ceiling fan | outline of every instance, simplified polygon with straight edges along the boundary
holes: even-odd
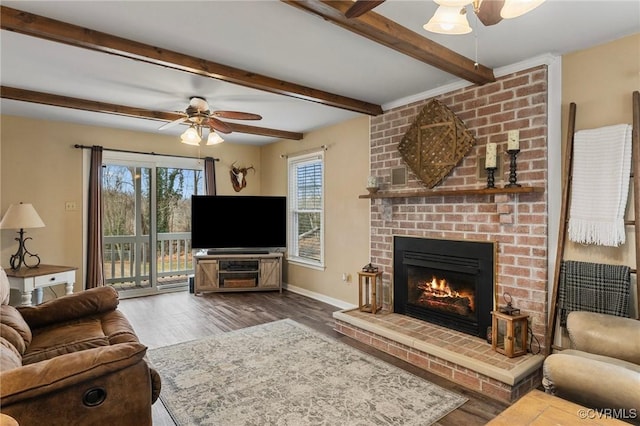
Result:
[[[545,0],[434,0],[439,6],[434,15],[424,27],[428,31],[446,34],[464,34],[472,31],[465,16],[467,5],[472,4],[474,13],[485,26],[495,25],[503,19],[508,19],[520,16],[532,10]],[[369,11],[385,1],[383,0],[355,0],[354,4],[344,13],[347,18],[355,18]]]
[[[217,117],[235,120],[262,120],[261,116],[257,114],[237,111],[227,111],[221,110],[215,111],[211,111],[208,103],[204,97],[194,96],[190,98],[189,104],[184,113],[185,116],[165,124],[157,130],[164,130],[185,122],[191,126],[181,136],[182,143],[193,145],[198,145],[202,139],[202,128],[209,128],[210,133],[207,139],[207,144],[210,145],[223,142],[223,139],[215,132],[219,132],[227,134],[232,132],[231,127],[226,123]]]

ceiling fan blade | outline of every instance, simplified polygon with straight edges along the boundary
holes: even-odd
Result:
[[[386,0],[356,0],[352,6],[344,13],[347,18],[356,18],[369,11],[376,7]]]
[[[210,127],[219,132],[227,134],[232,132],[232,130],[230,126],[226,123],[213,117],[209,117],[207,121],[207,123]]]
[[[476,12],[479,20],[486,26],[495,25],[503,19],[501,16],[501,10],[505,2],[504,0],[482,0]]]
[[[235,111],[214,111],[213,114],[218,117],[229,119],[242,120],[261,120],[263,117],[257,114]]]
[[[187,120],[187,117],[183,117],[167,123],[158,128],[158,130],[164,130],[175,126]]]

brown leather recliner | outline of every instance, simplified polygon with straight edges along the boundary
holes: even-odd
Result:
[[[567,326],[572,348],[547,356],[543,366],[543,385],[546,392],[595,409],[612,409],[621,410],[636,419],[640,411],[640,321],[633,319],[598,313],[575,311],[568,315]]]
[[[161,384],[159,375],[145,358],[147,347],[141,344],[126,317],[116,309],[119,301],[117,292],[112,287],[100,287],[55,299],[33,307],[14,307],[4,303],[0,305],[0,412],[16,419],[20,425],[152,425],[151,406],[159,396]]]

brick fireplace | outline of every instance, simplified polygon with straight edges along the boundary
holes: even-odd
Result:
[[[391,170],[405,165],[397,149],[400,140],[429,99],[397,107],[371,119],[370,135],[371,143],[370,155],[371,171],[382,182],[381,193],[393,196],[371,200],[371,262],[383,271],[383,312],[394,312],[388,320],[394,323],[401,322],[406,312],[395,312],[394,275],[400,266],[394,258],[394,238],[403,237],[488,243],[495,246],[495,292],[490,297],[489,306],[480,307],[484,314],[494,306],[505,304],[501,295],[508,292],[516,307],[529,316],[531,331],[541,345],[545,342],[547,310],[548,254],[548,208],[547,191],[519,194],[494,194],[403,196],[406,192],[425,190],[424,186],[409,169],[407,184],[400,186],[391,185]],[[503,187],[508,181],[507,132],[519,129],[521,151],[517,157],[518,183],[527,186],[546,188],[548,175],[547,156],[547,66],[540,66],[501,77],[495,83],[469,87],[441,95],[436,98],[456,114],[476,137],[476,144],[466,156],[434,190],[460,190],[485,188],[487,178],[479,176],[478,164],[488,142],[497,142],[503,165],[501,174],[496,176],[496,187]],[[448,347],[447,341],[435,345],[437,354],[415,348],[416,336],[411,329],[404,331],[393,325],[389,334],[381,328],[386,319],[353,313],[354,322],[345,315],[336,316],[337,330],[385,348],[411,362],[411,354],[420,353],[424,361],[414,363],[453,380],[455,371],[474,376],[472,389],[483,391],[482,380],[487,386],[498,386],[497,398],[510,401],[516,398],[528,387],[535,387],[539,376],[540,358],[523,367],[527,360],[514,361],[488,350],[480,337],[455,337],[465,341],[481,355],[471,357],[483,361],[453,361],[439,356],[443,347],[457,360],[457,352],[469,354],[469,347]],[[499,372],[485,371],[482,362],[497,365],[504,362],[506,371],[520,371],[506,379]],[[433,340],[428,335],[420,337],[429,346],[438,340],[436,334],[447,333],[435,325]],[[437,358],[436,364],[448,366],[447,372],[431,367],[433,355]],[[415,315],[409,315],[411,327],[425,328],[414,322]],[[392,337],[399,334],[412,337],[408,345],[406,339]],[[487,326],[483,321],[475,334],[483,337],[480,329]],[[366,326],[368,318],[375,324],[371,327]]]

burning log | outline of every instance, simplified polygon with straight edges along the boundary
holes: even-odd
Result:
[[[451,290],[444,280],[439,281],[434,277],[431,282],[424,282],[417,285],[418,289],[422,290],[422,293],[418,299],[418,302],[427,306],[446,312],[453,313],[464,316],[468,316],[473,314],[473,302],[469,296],[462,295],[456,291]]]
[[[418,300],[419,303],[436,308],[442,311],[453,313],[464,316],[472,315],[471,300],[467,297],[460,297],[456,296],[450,297],[442,297],[431,295],[425,292]]]

